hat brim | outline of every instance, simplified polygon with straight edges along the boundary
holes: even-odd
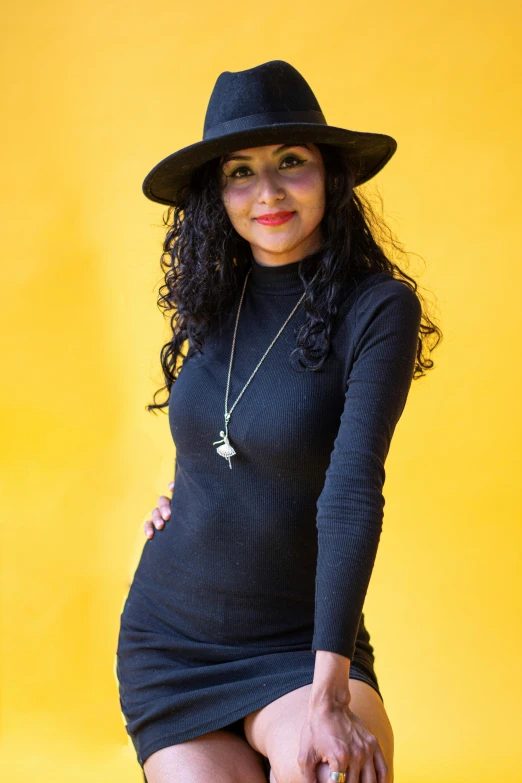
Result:
[[[296,142],[329,144],[347,148],[349,156],[358,161],[360,168],[356,186],[363,184],[377,174],[390,159],[397,149],[397,141],[389,135],[377,133],[354,131],[333,126],[302,122],[300,123],[280,123],[236,132],[213,139],[203,140],[183,148],[171,154],[159,162],[146,176],[142,185],[142,191],[147,198],[161,204],[176,206],[176,196],[180,188],[189,183],[194,170],[204,163],[225,153],[248,147],[262,146],[279,142],[291,143]]]

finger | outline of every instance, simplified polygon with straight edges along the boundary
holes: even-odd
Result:
[[[174,488],[174,481],[170,481],[168,485],[170,491],[171,489],[171,492]]]
[[[365,761],[361,770],[360,777],[360,783],[377,783],[376,771],[375,769],[373,757],[371,757]]]
[[[347,750],[345,745],[338,744],[335,749],[332,748],[331,752],[327,752],[324,758],[327,763],[328,769],[328,776],[334,772],[344,774],[346,783],[352,783],[352,779],[349,774],[355,775],[353,771],[361,769],[363,759],[358,759],[357,754],[350,754]],[[354,783],[359,783],[358,771],[353,778]]]
[[[326,762],[319,762],[316,767],[316,771],[315,772],[318,783],[332,783],[332,779],[330,776],[330,765]]]
[[[302,783],[318,783],[318,777],[316,773],[317,762],[311,754],[302,755],[300,751],[297,761],[302,777]]]
[[[153,524],[151,520],[147,520],[144,524],[144,531],[145,535],[149,538],[152,538],[154,534],[154,528]]]
[[[348,769],[346,769],[346,783],[360,783],[360,775],[363,764],[363,759],[359,753],[352,753],[350,760]]]
[[[165,496],[160,496],[158,503],[158,508],[161,516],[166,520],[170,517],[170,499]]]
[[[331,783],[332,779],[331,774],[336,773],[342,773],[343,771],[346,776],[345,779],[347,782],[349,779],[348,775],[350,771],[348,766],[342,767],[335,765],[330,766],[330,763],[323,764],[321,763],[318,768],[318,775],[317,775],[319,783]],[[355,778],[356,783],[362,782],[362,778]],[[325,769],[321,768],[325,767]]]
[[[301,777],[302,783],[319,783],[318,778],[316,774],[316,767],[315,763],[307,762],[303,765],[301,765]]]
[[[389,783],[389,770],[380,746],[378,746],[375,752],[373,761],[377,776],[378,783]]]
[[[159,530],[163,528],[164,524],[164,520],[162,517],[158,508],[154,508],[152,512],[152,520],[155,528]]]

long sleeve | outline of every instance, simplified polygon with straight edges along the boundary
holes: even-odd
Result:
[[[396,425],[403,411],[411,384],[415,362],[421,315],[420,301],[413,290],[399,280],[387,276],[363,288],[356,303],[353,361],[347,382],[344,407],[322,490],[317,502],[318,554],[317,558],[313,652],[320,650],[332,651],[353,659],[357,631],[381,535],[385,500],[382,492],[385,479],[385,462]]]

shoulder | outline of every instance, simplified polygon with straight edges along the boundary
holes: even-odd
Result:
[[[363,325],[380,315],[382,320],[387,320],[399,317],[419,324],[422,313],[421,303],[416,293],[410,285],[401,279],[393,277],[388,271],[369,275],[356,285],[355,298],[356,321],[358,325]]]
[[[411,320],[419,325],[422,313],[422,306],[416,293],[407,283],[387,272],[368,273],[360,272],[350,276],[346,283],[345,289],[338,315],[340,323],[344,323],[352,335],[354,330],[359,331],[380,315],[382,321],[395,314]]]

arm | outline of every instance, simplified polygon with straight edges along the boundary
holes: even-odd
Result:
[[[382,528],[384,501],[382,491],[385,479],[384,465],[396,425],[403,411],[411,384],[417,349],[421,314],[420,301],[414,292],[402,282],[387,276],[371,282],[359,293],[356,305],[354,360],[347,382],[344,408],[322,491],[317,503],[318,554],[316,580],[315,623],[312,649],[316,657],[312,700],[323,701],[328,693],[335,700],[349,701],[348,684],[349,670],[355,647],[358,626],[376,555]]]

